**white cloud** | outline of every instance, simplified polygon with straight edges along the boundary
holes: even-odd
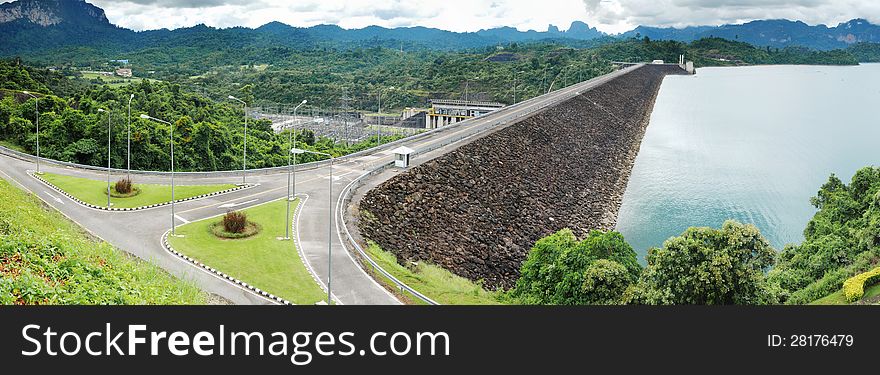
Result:
[[[410,26],[424,26],[462,32],[501,26],[512,26],[524,30],[533,29],[543,31],[552,23],[565,30],[572,21],[585,20],[587,13],[581,0],[553,0],[549,1],[515,0],[301,0],[293,2],[281,0],[191,0],[187,1],[153,0],[88,0],[105,10],[110,21],[117,25],[138,30],[192,26],[201,23],[216,27],[246,26],[255,27],[274,21],[305,27],[320,24],[337,24],[346,28],[358,28],[374,25],[389,27]]]
[[[274,21],[305,27],[320,24],[336,24],[346,28],[358,28],[374,25],[389,27],[424,26],[462,32],[502,26],[511,26],[523,30],[546,30],[549,23],[564,29],[573,21],[580,20],[609,33],[624,32],[638,25],[665,26],[710,25],[745,22],[756,19],[783,18],[801,20],[810,24],[826,23],[829,27],[859,16],[880,24],[880,1],[872,0],[392,0],[300,0],[293,2],[281,0],[89,0],[105,9],[109,19],[115,24],[137,30],[186,27],[202,23],[216,27],[248,26],[255,27]]]
[[[746,22],[757,19],[786,19],[803,21],[809,24],[824,24],[831,26],[856,18],[866,18],[875,23],[880,23],[880,2],[873,0],[582,0],[589,16],[599,28],[614,29],[619,32],[638,25],[682,27],[692,25],[715,25]]]

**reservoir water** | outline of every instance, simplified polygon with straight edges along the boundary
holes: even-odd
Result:
[[[800,66],[771,66],[699,69],[696,76],[667,76],[663,82],[622,202],[617,228],[638,253],[642,262],[648,248],[661,246],[668,237],[680,235],[689,226],[719,227],[727,218],[755,224],[776,249],[780,249],[787,243],[800,243],[803,239],[802,231],[815,211],[809,200],[833,172],[847,184],[857,169],[880,162],[880,63],[850,67]]]

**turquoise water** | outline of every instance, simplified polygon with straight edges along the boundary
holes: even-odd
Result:
[[[806,224],[815,212],[809,201],[832,172],[847,182],[858,168],[880,163],[880,64],[866,64],[855,67],[773,66],[699,69],[697,76],[668,76],[663,83],[622,202],[617,228],[640,255],[641,262],[648,248],[662,245],[664,239],[678,235],[691,226],[720,226],[727,218],[755,224],[776,249],[781,249],[785,243],[799,243]]]

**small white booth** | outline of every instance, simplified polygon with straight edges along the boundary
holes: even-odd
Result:
[[[407,168],[410,163],[410,155],[415,151],[405,146],[401,146],[391,151],[394,155],[394,162],[396,167],[403,168]]]

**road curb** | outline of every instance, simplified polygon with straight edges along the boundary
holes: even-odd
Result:
[[[32,171],[27,171],[27,174],[41,182],[60,194],[83,206],[93,209],[115,212],[125,212],[138,211],[171,205],[171,201],[144,206],[124,208],[120,208],[100,206],[85,202],[58,187]],[[179,203],[203,198],[216,196],[224,194],[247,189],[259,186],[259,184],[244,184],[236,187],[214,192],[186,198],[182,199],[177,199],[173,202]]]
[[[299,255],[301,261],[315,282],[327,294],[327,286],[320,278],[308,260],[300,242],[299,229],[299,220],[302,210],[309,198],[309,195],[304,193],[299,193],[294,196],[300,200],[297,205],[295,210],[293,219],[291,222],[291,239],[294,243],[296,250]],[[344,305],[334,294],[333,299],[337,305]]]
[[[169,231],[166,231],[161,238],[161,242],[164,249],[176,257],[212,274],[233,284],[244,290],[275,303],[283,305],[295,305],[295,304],[282,298],[269,293],[246,283],[207,265],[195,259],[173,249],[168,240]]]

